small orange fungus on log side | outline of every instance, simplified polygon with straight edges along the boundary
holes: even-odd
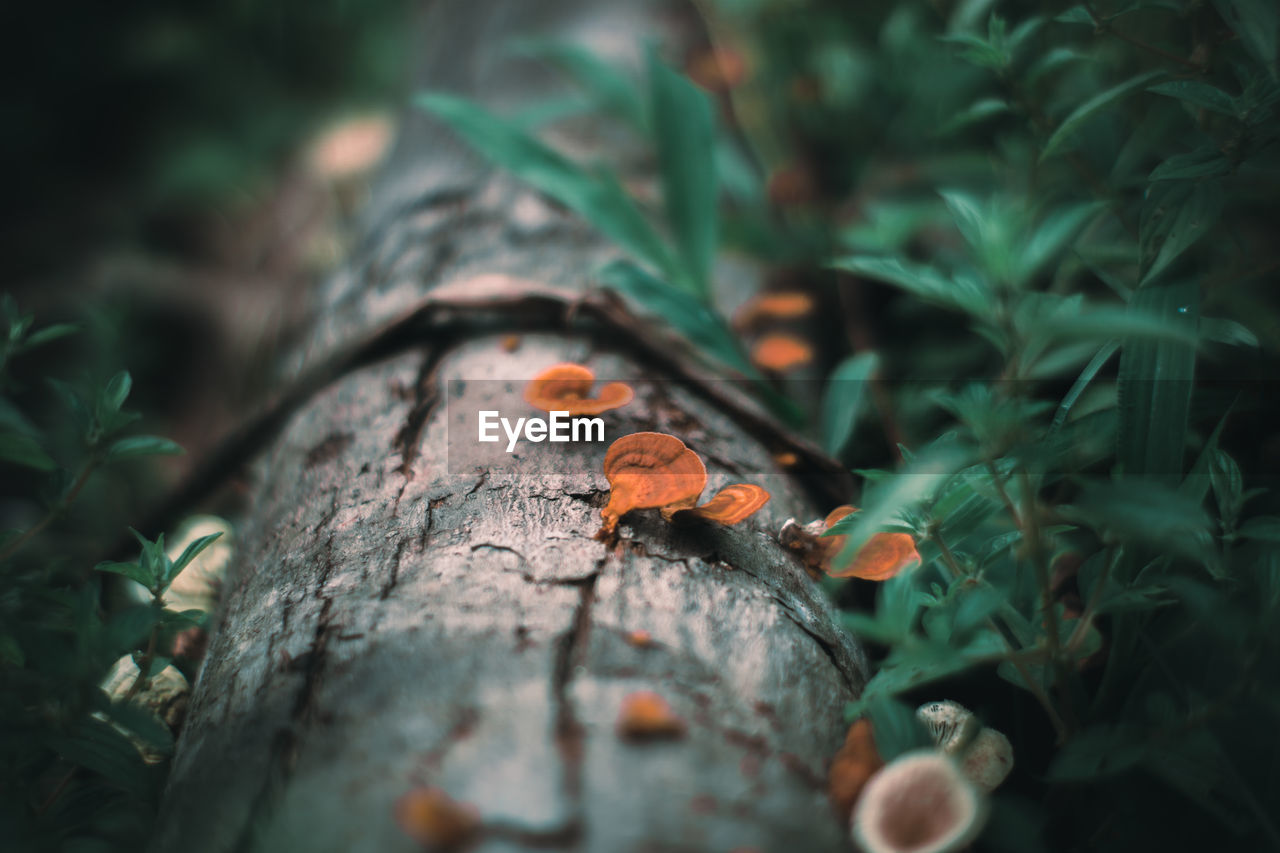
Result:
[[[783,544],[800,552],[807,567],[837,578],[855,577],[873,581],[885,581],[922,560],[910,534],[895,532],[876,533],[858,552],[851,563],[843,569],[833,570],[832,563],[845,547],[848,538],[842,535],[826,536],[821,535],[837,522],[858,510],[854,507],[845,505],[832,510],[823,522],[801,527],[790,521],[783,531]]]
[[[404,832],[429,850],[439,851],[456,850],[474,836],[480,827],[480,816],[472,805],[459,803],[442,790],[435,787],[419,787],[406,792],[396,802],[394,809],[395,819]]]
[[[864,718],[854,722],[848,732],[843,746],[833,758],[828,777],[828,796],[841,821],[847,823],[855,803],[863,787],[875,772],[885,765],[875,745],[870,721]]]
[[[809,344],[791,335],[779,334],[771,334],[761,339],[753,348],[751,357],[753,362],[763,369],[776,372],[783,372],[813,360],[813,350]]]
[[[611,382],[601,387],[598,398],[589,397],[595,380],[594,372],[584,366],[570,363],[562,363],[547,368],[530,381],[524,394],[525,400],[535,407],[545,411],[566,411],[573,417],[594,415],[626,405],[634,398],[634,390],[623,382]]]
[[[618,736],[627,740],[642,741],[679,738],[684,736],[686,728],[684,721],[675,714],[665,699],[653,691],[638,691],[629,694],[623,699],[616,727]]]
[[[814,309],[814,299],[807,293],[791,291],[776,291],[761,294],[749,300],[738,309],[733,319],[734,326],[740,329],[749,329],[757,327],[767,321],[794,319],[809,315]]]

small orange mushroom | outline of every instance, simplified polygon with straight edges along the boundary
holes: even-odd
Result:
[[[813,349],[808,343],[793,336],[784,334],[772,334],[764,337],[752,348],[752,361],[763,369],[776,372],[783,372],[813,360]]]
[[[596,537],[603,540],[612,536],[621,517],[633,509],[656,508],[675,506],[688,507],[694,506],[706,483],[706,470],[699,457],[675,436],[652,432],[639,432],[618,438],[607,450],[604,462],[604,473],[611,486],[609,501],[601,512],[604,523]]]
[[[734,326],[740,329],[753,328],[765,321],[794,319],[805,316],[812,312],[814,307],[814,300],[809,294],[795,291],[777,291],[759,295],[747,301],[735,314],[733,321]]]
[[[626,633],[624,639],[628,644],[638,648],[648,648],[654,645],[653,637],[649,631],[642,629],[636,629]]]
[[[535,407],[545,411],[566,411],[573,417],[594,415],[626,405],[634,398],[634,390],[623,382],[611,382],[601,387],[598,398],[589,397],[595,380],[594,372],[584,366],[571,363],[562,363],[547,368],[530,381],[524,395],[525,400]]]
[[[501,348],[508,353],[513,353],[517,351],[521,344],[521,336],[514,334],[510,334],[503,337],[501,341]]]
[[[748,70],[745,57],[729,48],[702,50],[687,63],[686,72],[693,82],[702,88],[713,93],[724,93],[740,85],[746,79]]]
[[[842,823],[847,823],[862,788],[875,772],[885,765],[876,747],[870,721],[864,718],[854,722],[849,729],[843,746],[834,756],[828,776],[828,796]]]
[[[619,738],[636,741],[645,741],[682,738],[687,730],[684,721],[676,715],[663,697],[653,691],[638,691],[629,694],[623,699],[616,727]]]
[[[736,524],[758,511],[771,497],[768,491],[757,485],[751,484],[732,484],[723,489],[707,502],[692,508],[680,507],[674,508],[668,507],[661,510],[662,515],[669,520],[677,513],[683,513],[728,525]]]
[[[480,827],[480,817],[474,806],[457,802],[441,789],[434,787],[417,787],[403,794],[397,801],[394,808],[395,819],[403,831],[417,842],[430,850],[443,851],[457,849],[474,836]]]
[[[784,545],[800,552],[807,568],[825,573],[834,578],[856,577],[864,580],[885,581],[922,560],[910,534],[895,532],[877,533],[859,550],[850,564],[843,569],[833,570],[831,564],[845,547],[847,535],[823,536],[823,532],[831,528],[836,522],[857,511],[855,507],[844,505],[832,510],[823,522],[801,526],[792,521],[784,526],[780,539]]]

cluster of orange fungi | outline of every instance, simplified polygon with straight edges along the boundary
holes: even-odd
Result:
[[[814,357],[813,348],[807,341],[793,334],[777,331],[777,324],[782,321],[792,320],[809,315],[814,309],[814,300],[809,294],[795,291],[776,291],[760,294],[746,303],[735,313],[733,324],[740,332],[748,334],[761,331],[766,332],[756,340],[751,349],[751,360],[761,369],[774,373],[783,373],[812,361]]]
[[[740,522],[761,508],[771,497],[762,487],[750,484],[735,484],[728,486],[705,504],[697,504],[708,479],[702,460],[678,438],[664,433],[638,432],[618,439],[608,449],[604,462],[604,473],[611,486],[609,501],[601,511],[603,525],[596,535],[596,539],[611,540],[616,534],[617,524],[626,513],[636,509],[659,509],[664,518],[671,520],[678,513],[731,525]]]
[[[826,536],[822,534],[837,522],[858,510],[854,507],[845,505],[832,510],[824,520],[803,527],[791,526],[784,528],[782,539],[784,545],[798,552],[806,566],[813,572],[823,573],[836,578],[857,578],[873,581],[884,581],[921,562],[914,539],[908,534],[897,532],[883,532],[874,534],[858,551],[848,565],[839,569],[833,567],[834,561],[846,546],[849,537],[841,535]]]
[[[591,416],[622,407],[634,399],[634,390],[624,382],[612,382],[600,387],[598,397],[590,396],[595,380],[594,373],[587,367],[571,363],[560,363],[547,368],[530,381],[524,395],[525,400],[535,407],[547,412],[558,411],[568,412],[571,417]]]

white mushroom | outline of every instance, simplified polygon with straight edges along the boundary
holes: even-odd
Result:
[[[954,761],[938,750],[928,749],[903,754],[872,776],[864,788],[854,810],[851,827],[853,840],[867,853],[946,853],[960,849],[975,838],[983,826],[987,813],[986,798],[962,773]]]
[[[1003,734],[996,730],[982,726],[975,715],[957,702],[947,700],[923,704],[917,710],[917,716],[926,727],[940,748],[959,762],[963,773],[984,792],[989,793],[1001,784],[1013,767],[1013,753],[1011,744]]]

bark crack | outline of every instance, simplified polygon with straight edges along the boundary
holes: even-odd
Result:
[[[569,627],[558,639],[555,645],[551,676],[552,697],[555,707],[553,737],[561,756],[563,767],[562,787],[571,805],[572,815],[566,826],[572,829],[572,837],[577,838],[582,832],[582,776],[586,734],[570,694],[576,668],[584,661],[590,631],[598,579],[608,555],[597,561],[594,572],[580,580],[563,582],[578,587],[579,597]]]

